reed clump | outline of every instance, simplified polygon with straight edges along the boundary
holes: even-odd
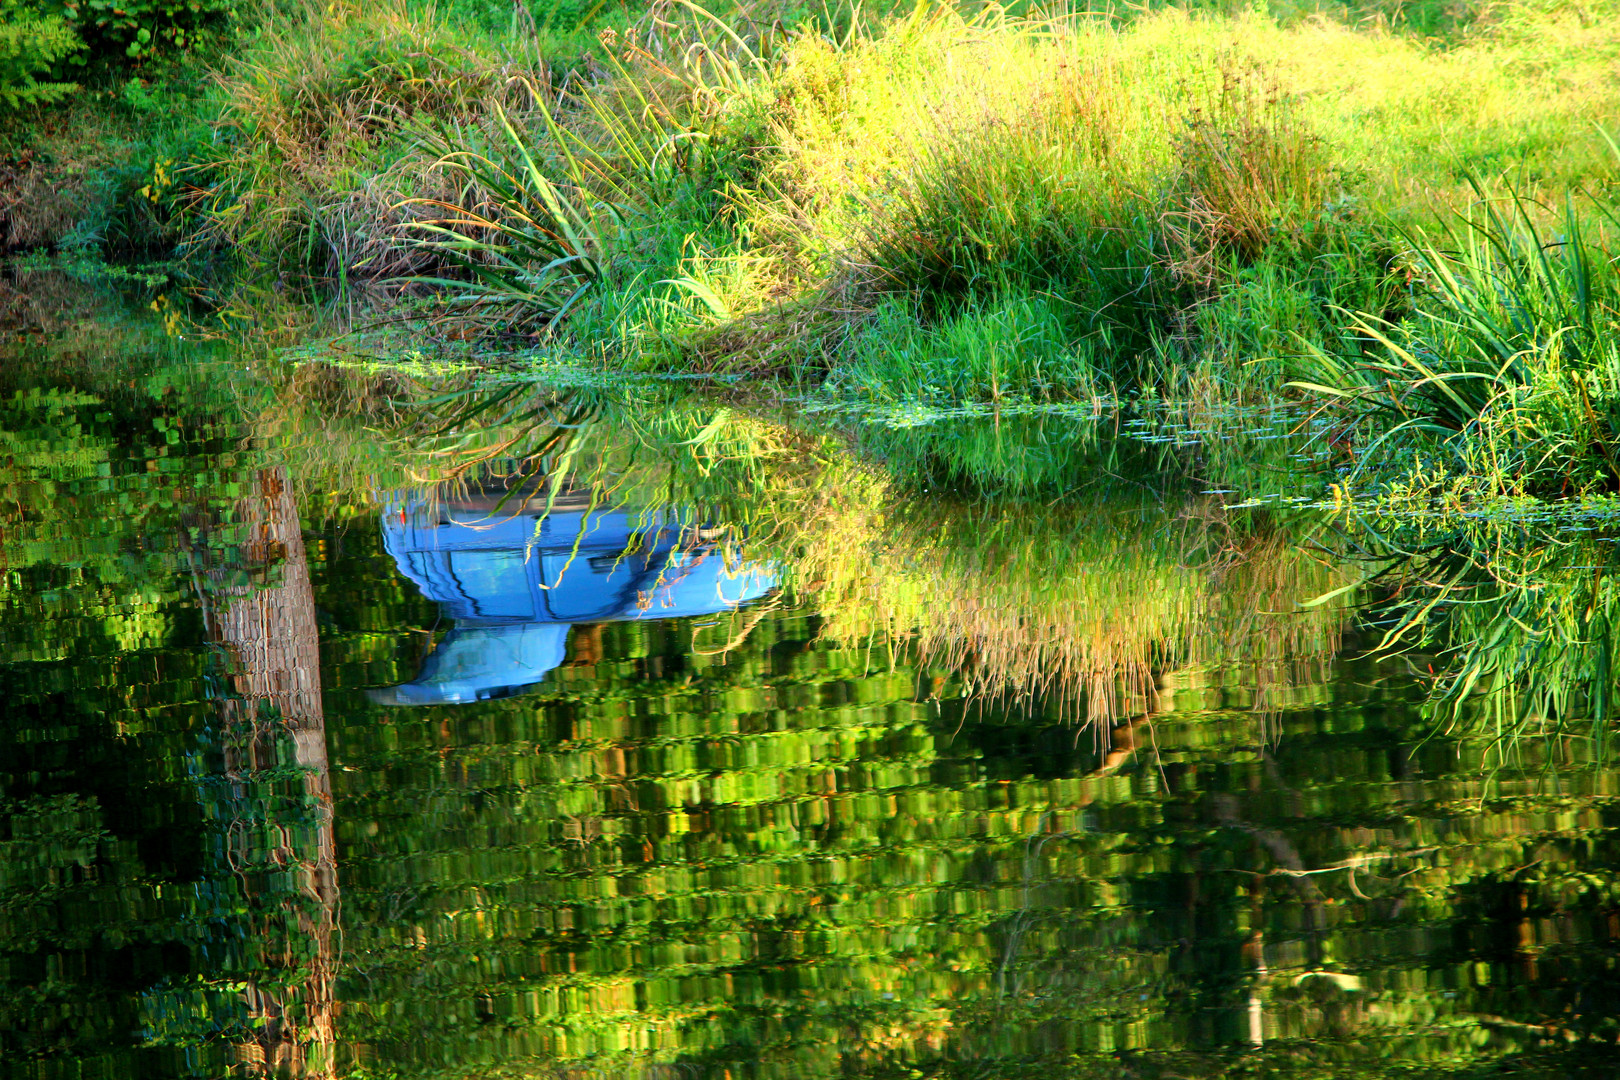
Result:
[[[1277,249],[1310,252],[1333,244],[1332,226],[1348,195],[1329,147],[1302,119],[1299,107],[1264,69],[1231,70],[1222,71],[1222,84],[1207,106],[1193,108],[1185,118],[1182,134],[1172,142],[1177,168],[1164,216],[1165,238],[1177,275],[1212,292],[1221,285],[1231,262],[1251,266]]]
[[[470,318],[497,319],[502,329],[517,330],[559,322],[603,276],[604,267],[622,226],[617,206],[592,197],[583,161],[571,153],[561,138],[564,180],[553,181],[528,150],[525,138],[500,109],[495,133],[440,127],[422,145],[437,152],[432,168],[450,178],[455,193],[449,197],[417,197],[406,204],[425,208],[427,215],[405,227],[414,236],[408,243],[415,250],[432,253],[464,271],[467,279],[416,276],[411,283],[439,287],[444,303]],[[538,108],[554,134],[561,135],[543,104]]]
[[[1335,307],[1398,316],[1407,300],[1391,264],[1402,232],[1466,204],[1468,175],[1481,161],[1514,159],[1556,190],[1576,184],[1594,168],[1584,116],[1615,93],[1584,77],[1584,62],[1545,56],[1546,35],[1521,29],[1471,38],[1447,53],[1319,21],[1284,27],[1265,17],[1215,18],[1170,11],[1121,22],[1076,15],[1019,19],[996,7],[850,22],[842,32],[759,33],[684,3],[610,39],[612,57],[594,76],[554,89],[549,124],[535,127],[523,148],[551,181],[574,191],[576,216],[598,202],[614,206],[616,247],[564,319],[555,301],[534,300],[538,326],[556,342],[638,367],[742,369],[821,379],[851,393],[973,401],[1094,396],[1099,390],[1223,381],[1238,396],[1311,370],[1310,349],[1337,350],[1347,333]],[[544,274],[556,252],[541,252],[475,278]],[[1025,357],[1033,335],[1039,360],[992,372],[975,357]],[[941,380],[939,364],[955,362],[963,377]]]
[[[826,386],[838,397],[942,403],[1077,400],[1141,393],[1273,397],[1287,381],[1336,385],[1334,362],[1357,368],[1373,352],[1427,326],[1425,242],[1452,264],[1441,224],[1513,173],[1540,204],[1607,181],[1613,167],[1590,119],[1620,111],[1620,90],[1597,59],[1620,49],[1620,21],[1517,7],[1455,21],[1444,48],[1396,30],[1301,18],[1297,12],[1014,15],[1002,7],[834,9],[808,20],[765,6],[715,13],[690,0],[666,0],[600,31],[586,56],[550,64],[516,21],[507,37],[391,2],[293,11],[230,62],[217,85],[216,149],[143,184],[196,249],[248,252],[266,266],[339,283],[382,282],[429,305],[428,328],[458,338],[519,334],[583,361],[646,370],[740,372]],[[1516,422],[1554,424],[1537,410],[1603,408],[1584,374],[1561,391],[1514,399]],[[1546,230],[1553,219],[1538,209],[1522,223]]]
[[[1620,490],[1620,274],[1616,268],[1617,219],[1600,201],[1567,197],[1561,213],[1515,192],[1492,197],[1480,187],[1476,204],[1443,229],[1413,236],[1402,263],[1413,310],[1399,321],[1360,311],[1342,313],[1354,335],[1339,351],[1312,350],[1331,385],[1301,384],[1347,408],[1365,410],[1376,423],[1379,441],[1438,457],[1437,479],[1462,474],[1480,494],[1576,494]]]

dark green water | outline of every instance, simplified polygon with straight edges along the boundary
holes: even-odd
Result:
[[[1413,579],[1511,561],[1542,601],[1511,608],[1519,624],[1575,612],[1563,651],[1508,649],[1484,591],[1408,655],[1368,659],[1368,648],[1428,594],[1377,584],[1302,608],[1371,572],[1317,515],[1229,509],[1242,495],[1208,495],[1215,470],[1320,486],[1296,451],[1179,453],[1010,420],[946,434],[810,429],[662,391],[611,404],[529,390],[501,405],[461,382],[254,361],[233,342],[187,343],[101,308],[42,314],[22,306],[0,384],[0,1076],[37,1078],[222,1076],[754,1078],[1620,1076],[1620,772],[1587,737],[1608,676],[1604,528],[1531,548],[1432,542]],[[1458,717],[1435,707],[1442,675],[1492,641],[1495,687],[1539,673],[1565,725],[1503,743],[1492,736],[1501,700],[1473,686]],[[564,485],[513,484],[527,460]],[[1011,460],[1019,477],[991,495],[994,462]]]

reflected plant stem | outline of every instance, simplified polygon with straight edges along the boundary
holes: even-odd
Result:
[[[339,896],[333,825],[333,802],[320,677],[318,629],[312,586],[296,502],[283,467],[258,470],[252,494],[238,505],[247,537],[241,554],[255,573],[278,570],[274,584],[231,585],[223,572],[214,572],[207,621],[210,637],[232,655],[232,694],[222,702],[226,772],[239,799],[247,795],[252,774],[279,764],[278,749],[290,742],[293,764],[302,775],[305,803],[314,808],[314,829],[274,827],[270,863],[294,872],[300,898],[279,897],[282,909],[266,920],[267,926],[295,927],[312,947],[306,951],[290,940],[281,948],[283,961],[291,969],[304,952],[303,970],[268,987],[251,978],[244,991],[251,1016],[259,1025],[256,1039],[237,1048],[240,1061],[265,1075],[335,1077],[336,1011],[336,927]],[[233,833],[246,840],[245,829]]]
[[[581,623],[574,625],[571,634],[570,659],[565,663],[572,667],[592,667],[601,662],[603,656],[601,623]]]
[[[1265,1021],[1264,1004],[1261,992],[1269,974],[1265,958],[1264,921],[1264,904],[1265,884],[1263,875],[1251,874],[1248,887],[1250,933],[1243,950],[1254,965],[1254,978],[1250,980],[1248,999],[1248,1039],[1254,1047],[1263,1046],[1265,1039]],[[1260,857],[1260,844],[1253,840],[1253,856],[1257,865]]]
[[[1308,948],[1307,961],[1311,970],[1321,969],[1323,955],[1322,940],[1326,925],[1322,909],[1324,897],[1308,871],[1293,841],[1277,829],[1256,826],[1242,819],[1238,799],[1229,795],[1218,795],[1212,800],[1216,818],[1221,824],[1249,833],[1257,846],[1257,858],[1261,847],[1268,853],[1297,891],[1303,907]]]
[[[1022,991],[1022,977],[1009,980],[1024,939],[1035,922],[1031,910],[1034,897],[1033,891],[1040,853],[1048,842],[1074,835],[1068,832],[1047,831],[1052,815],[1050,810],[1038,816],[1034,832],[1027,837],[1019,912],[1012,917],[1001,961],[995,975],[998,999]],[[1096,782],[1112,775],[1133,757],[1138,747],[1138,730],[1150,724],[1153,714],[1150,710],[1102,733],[1104,756],[1098,768],[1086,774],[1083,795],[1073,805],[1074,810],[1090,806],[1095,800],[1098,790]]]

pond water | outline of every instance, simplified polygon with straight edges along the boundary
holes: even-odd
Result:
[[[1612,1076],[1620,1073],[1620,773],[1602,739],[1610,692],[1612,526],[1596,511],[1551,522],[1362,518],[1319,505],[1337,453],[1308,418],[1260,410],[1214,441],[1193,420],[1034,412],[879,421],[834,410],[796,411],[659,383],[606,389],[554,380],[277,361],[240,340],[201,340],[79,284],[40,277],[10,282],[0,401],[0,1077],[246,1076],[671,1078]]]

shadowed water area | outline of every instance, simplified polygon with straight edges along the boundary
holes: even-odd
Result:
[[[1600,514],[1451,521],[1355,514],[1317,505],[1339,453],[1306,415],[1260,410],[1227,419],[1227,438],[1183,414],[1103,416],[1088,408],[941,416],[782,407],[689,388],[277,360],[244,333],[207,340],[80,283],[36,275],[8,283],[0,387],[0,1077],[43,1078],[220,1076],[665,1078],[1610,1076],[1620,1069],[1620,769],[1607,746],[1616,525]]]

